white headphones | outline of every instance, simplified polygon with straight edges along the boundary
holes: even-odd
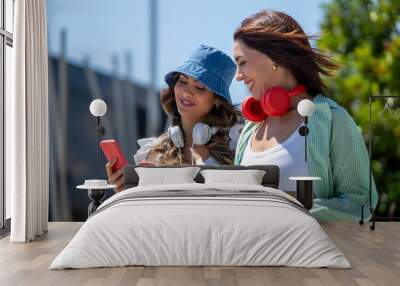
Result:
[[[195,124],[193,128],[192,133],[193,144],[198,145],[204,145],[208,143],[210,141],[211,137],[217,133],[219,129],[216,127],[211,127],[208,125],[204,123],[200,122],[200,123]]]
[[[170,126],[168,129],[168,134],[170,138],[174,145],[178,148],[183,148],[184,146],[184,140],[182,132],[179,126],[177,125],[173,126]]]
[[[208,143],[213,135],[214,135],[218,132],[218,128],[216,127],[211,127],[208,125],[204,123],[200,122],[201,123],[196,123],[193,128],[192,133],[193,144],[198,145],[204,145]],[[174,125],[176,126],[170,126],[168,129],[168,134],[172,141],[174,145],[178,148],[183,148],[184,146],[184,139],[183,134],[179,125]]]
[[[205,123],[199,122],[194,125],[192,132],[193,145],[204,145],[208,143],[213,135],[217,133],[219,129],[216,127],[211,127]],[[180,148],[184,148],[184,139],[183,134],[179,125],[178,125],[168,127],[168,134],[170,138],[173,143],[178,149],[180,155]],[[181,155],[180,158],[181,161]]]

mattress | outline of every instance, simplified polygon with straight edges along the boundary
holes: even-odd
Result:
[[[145,186],[134,187],[114,195],[103,203],[98,209],[82,226],[75,236],[50,265],[50,269],[110,267],[137,265],[152,266],[274,266],[351,268],[350,264],[319,224],[297,200],[277,189],[255,185],[225,184],[207,184],[192,183],[184,184]]]

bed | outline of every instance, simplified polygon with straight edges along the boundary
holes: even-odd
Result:
[[[248,170],[265,170],[260,185],[250,184],[204,182],[203,175],[199,172],[192,183],[140,185],[136,166],[129,166],[124,169],[124,184],[127,189],[106,200],[84,224],[72,240],[50,265],[50,269],[109,267],[136,265],[153,266],[272,266],[350,268],[350,263],[308,211],[294,198],[277,189],[279,181],[279,169],[275,166],[199,166],[201,171],[217,169],[244,172]]]

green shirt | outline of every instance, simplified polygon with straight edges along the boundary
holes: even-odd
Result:
[[[366,146],[354,121],[347,111],[332,100],[319,94],[314,99],[315,111],[309,119],[309,131],[307,148],[308,156],[307,165],[310,176],[319,176],[322,180],[314,182],[314,191],[315,195],[314,206],[311,211],[314,217],[321,221],[352,220],[359,220],[361,213],[361,207],[369,201],[369,160]],[[244,127],[238,141],[235,157],[235,164],[240,165],[246,147],[259,123],[247,122]],[[372,207],[377,207],[378,195],[374,181],[372,181]],[[369,210],[365,209],[364,214],[369,218]]]

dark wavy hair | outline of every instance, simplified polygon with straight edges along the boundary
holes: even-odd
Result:
[[[306,35],[300,25],[290,16],[282,12],[267,10],[263,10],[243,20],[239,28],[237,28],[233,36],[234,40],[241,40],[249,47],[263,53],[269,57],[277,64],[289,70],[294,76],[300,84],[304,84],[307,88],[308,94],[314,96],[324,92],[325,86],[321,79],[320,74],[328,76],[331,75],[331,71],[338,68],[338,64],[334,62],[332,58],[317,48],[312,48],[308,40],[315,37]]]
[[[211,111],[206,116],[202,122],[210,126],[222,128],[216,134],[212,136],[209,142],[205,145],[208,149],[212,157],[222,165],[232,165],[234,161],[234,150],[231,150],[229,146],[230,141],[229,132],[229,128],[236,124],[239,115],[232,104],[231,104],[222,97],[218,96],[219,105],[218,107],[214,105]],[[160,142],[150,150],[149,155],[157,155],[157,164],[178,165],[180,161],[178,150],[171,140],[167,132],[160,136]],[[178,111],[175,99],[174,87],[179,77],[180,73],[174,73],[173,84],[167,88],[161,91],[160,98],[161,104],[168,117],[173,126],[178,125],[182,128],[181,121],[181,117]],[[182,163],[187,164],[191,164],[191,158],[186,158],[183,153]]]

